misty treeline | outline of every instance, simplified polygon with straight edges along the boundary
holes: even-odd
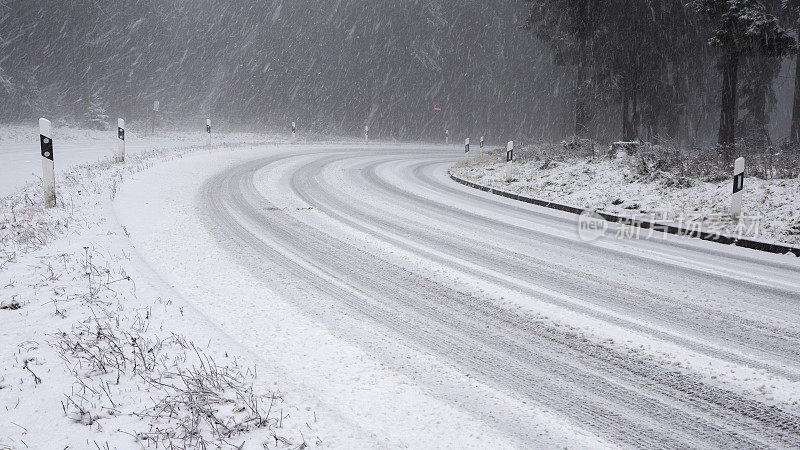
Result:
[[[30,121],[40,116],[51,116],[67,124],[102,127],[119,115],[134,124],[148,122],[155,99],[161,103],[160,120],[203,124],[206,115],[231,128],[280,129],[297,120],[301,131],[357,135],[368,124],[371,136],[397,139],[442,138],[447,128],[453,138],[484,135],[496,142],[502,139],[558,140],[575,135],[604,141],[673,139],[690,146],[729,140],[719,124],[733,124],[734,137],[768,145],[788,138],[789,131],[774,132],[777,81],[794,60],[797,8],[795,0],[501,0],[229,0],[0,0],[0,121]],[[441,114],[434,114],[434,104],[443,106]],[[729,115],[719,114],[725,104]]]
[[[553,51],[556,65],[570,68],[573,98],[574,132],[576,136],[591,136],[591,125],[594,115],[608,113],[608,105],[614,105],[619,115],[621,138],[627,141],[645,138],[652,141],[667,137],[678,137],[700,133],[709,123],[708,117],[714,117],[718,123],[717,143],[731,148],[739,137],[762,148],[772,144],[769,128],[769,116],[776,102],[774,87],[783,59],[797,52],[796,35],[800,2],[781,0],[581,0],[527,0],[533,5],[525,26]],[[796,144],[800,136],[800,105],[795,104],[790,137]],[[800,89],[799,77],[796,89]]]
[[[54,114],[75,120],[93,120],[99,110],[109,116],[124,115],[131,122],[149,116],[154,100],[159,100],[163,118],[187,117],[203,125],[206,117],[243,126],[288,129],[289,121],[297,121],[300,132],[358,133],[368,124],[373,137],[420,138],[443,137],[447,126],[453,137],[468,133],[529,134],[544,128],[543,121],[564,122],[568,117],[558,117],[563,99],[552,98],[550,63],[532,44],[530,33],[521,32],[526,5],[513,2],[487,2],[475,0],[230,0],[2,0],[0,12],[0,112],[5,120],[28,120],[40,114]],[[434,105],[442,105],[442,113],[434,114]],[[544,118],[552,108],[554,118]]]

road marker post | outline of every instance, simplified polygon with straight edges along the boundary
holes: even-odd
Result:
[[[124,162],[125,158],[125,152],[126,148],[125,139],[125,122],[123,118],[118,118],[118,144],[117,153],[115,158],[117,162]]]
[[[470,138],[466,138],[465,141],[465,152],[466,160],[469,160],[470,142]]]
[[[293,122],[291,122],[291,137],[293,141],[296,139],[296,124],[293,120]]]
[[[446,129],[445,132],[445,142],[447,146],[449,143],[449,129]]]
[[[506,169],[505,174],[506,182],[511,182],[515,177],[513,164],[514,156],[514,141],[508,141],[506,149]]]
[[[731,209],[731,213],[734,219],[738,219],[742,213],[742,200],[744,184],[745,160],[742,156],[735,160],[734,166],[733,191]]]
[[[212,134],[211,136],[212,131],[211,124],[211,119],[207,117],[206,124],[207,142],[206,146],[210,146],[212,141]]]
[[[365,142],[368,143],[369,143],[369,126],[365,126],[364,128],[365,136]]]
[[[480,139],[480,148],[483,149],[484,147],[484,136],[481,136]]]
[[[42,159],[42,167],[43,171],[42,184],[45,203],[45,208],[51,208],[56,206],[55,180],[54,173],[54,158],[52,136],[52,125],[50,121],[44,118],[39,118],[40,143],[40,147]]]
[[[157,116],[160,110],[160,101],[156,100],[154,100],[153,104],[153,108],[151,118],[151,135],[155,135],[155,130],[157,118]]]

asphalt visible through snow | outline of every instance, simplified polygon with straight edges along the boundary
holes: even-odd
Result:
[[[367,350],[372,356],[440,391],[442,396],[477,414],[488,409],[476,399],[455,401],[445,379],[399,362],[390,347],[373,340],[376,334],[442,361],[462,373],[527,404],[543,408],[616,445],[653,448],[698,447],[800,447],[800,408],[774,403],[736,384],[654,356],[634,340],[599,339],[607,328],[665,343],[665,348],[698,355],[795,382],[800,381],[800,269],[792,261],[684,238],[613,239],[614,227],[598,242],[582,242],[577,234],[577,217],[503,199],[458,184],[447,178],[447,168],[463,155],[397,150],[316,151],[311,149],[257,159],[222,171],[203,185],[198,208],[208,229],[245,269],[274,285],[318,322]],[[524,412],[500,411],[485,420],[524,443],[536,443],[535,429],[527,429]]]

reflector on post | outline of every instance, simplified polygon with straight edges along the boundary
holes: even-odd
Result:
[[[731,211],[732,216],[738,219],[742,213],[742,192],[744,185],[745,159],[740,157],[735,160],[734,166],[733,189]]]
[[[39,118],[40,144],[40,148],[42,160],[43,175],[42,179],[42,183],[45,207],[51,208],[56,206],[55,182],[54,175],[54,147],[52,139],[52,126],[50,121],[44,118]]]
[[[514,153],[514,141],[508,141],[506,149],[506,170],[505,177],[507,182],[511,182],[515,177],[514,169],[513,165]]]
[[[117,162],[124,162],[125,158],[125,122],[123,118],[118,118],[118,146],[116,158],[115,158]]]

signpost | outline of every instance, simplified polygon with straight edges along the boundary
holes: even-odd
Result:
[[[40,142],[40,147],[42,159],[43,176],[42,181],[44,199],[46,208],[51,208],[56,206],[55,180],[54,177],[54,157],[52,137],[52,126],[50,121],[44,118],[39,118]]]
[[[742,156],[735,160],[734,166],[733,189],[731,212],[732,216],[737,219],[742,215],[742,199],[744,183],[745,160]]]
[[[155,134],[155,128],[157,117],[157,115],[160,110],[160,103],[157,99],[153,103],[153,110],[151,120],[151,134]]]
[[[509,141],[507,145],[506,152],[506,172],[505,174],[506,182],[511,182],[514,178],[513,157],[514,159],[514,141]]]
[[[438,104],[434,106],[434,113],[437,114],[441,113],[442,109],[442,107]]]
[[[124,162],[125,158],[125,122],[123,118],[118,118],[118,148],[116,156],[116,162]]]

